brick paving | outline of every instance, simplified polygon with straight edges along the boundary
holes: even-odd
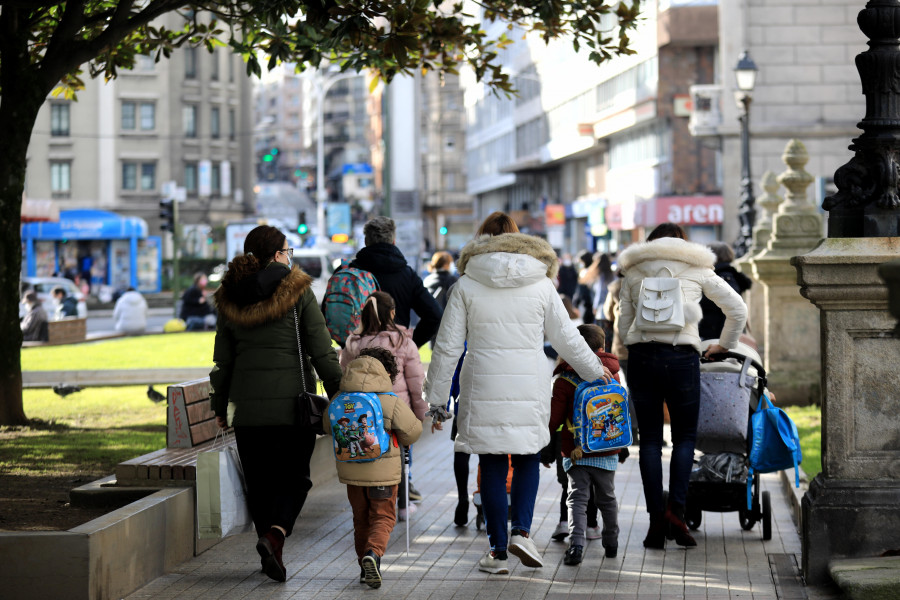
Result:
[[[801,598],[828,600],[841,598],[833,589],[804,587],[790,566],[800,564],[800,540],[777,475],[763,475],[761,488],[772,493],[772,540],[763,542],[760,523],[750,531],[741,530],[737,513],[704,513],[695,548],[683,549],[670,542],[666,551],[645,550],[641,543],[648,527],[635,448],[616,476],[616,489],[620,504],[620,533],[618,558],[605,559],[599,540],[588,542],[583,563],[576,568],[561,564],[566,545],[550,539],[559,517],[560,488],[553,469],[542,469],[532,536],[543,554],[545,566],[539,569],[526,568],[510,555],[510,575],[488,575],[477,570],[477,561],[488,548],[486,534],[476,529],[474,507],[470,507],[470,524],[458,529],[452,522],[457,501],[452,465],[452,447],[447,430],[433,435],[426,431],[415,446],[413,472],[416,486],[425,497],[411,521],[408,556],[405,523],[397,523],[382,565],[384,584],[376,591],[358,582],[359,570],[353,548],[351,514],[344,487],[335,480],[314,487],[284,551],[288,582],[276,583],[260,573],[255,534],[234,535],[128,596],[132,599],[337,599],[378,598],[428,600],[475,599],[652,599],[719,600],[734,599],[771,600]],[[470,458],[470,492],[475,490],[476,457]]]

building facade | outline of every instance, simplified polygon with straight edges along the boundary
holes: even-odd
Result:
[[[135,68],[110,81],[87,79],[75,102],[51,95],[40,111],[29,148],[25,192],[28,199],[52,200],[60,210],[98,209],[145,220],[149,234],[163,235],[165,254],[171,256],[171,240],[160,230],[160,201],[168,189],[183,188],[183,202],[179,202],[179,219],[188,232],[200,224],[209,232],[209,227],[253,213],[253,182],[251,82],[239,57],[221,47],[210,53],[200,48],[183,48],[157,63],[150,57],[138,56]],[[85,239],[67,246],[63,239],[41,256],[54,256],[54,271],[64,272],[66,263],[91,254],[95,264],[112,261],[110,248],[103,241]],[[112,284],[110,273],[95,273],[100,283]],[[181,19],[172,13],[166,20]]]

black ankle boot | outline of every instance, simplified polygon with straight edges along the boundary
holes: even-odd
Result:
[[[693,547],[697,545],[695,540],[690,533],[688,528],[684,520],[684,506],[678,504],[670,503],[664,515],[667,527],[667,532],[666,537],[670,540],[674,540],[678,545],[686,547]]]
[[[646,537],[643,542],[644,548],[665,550],[667,523],[665,519],[665,513],[659,512],[657,513],[650,513],[650,526]]]
[[[461,527],[465,527],[468,522],[468,499],[464,499],[459,501],[455,511],[454,522],[456,526]]]

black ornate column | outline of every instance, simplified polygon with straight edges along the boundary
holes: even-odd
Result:
[[[856,56],[856,63],[866,101],[866,116],[857,126],[864,132],[848,147],[856,153],[851,160],[836,171],[834,179],[838,191],[824,200],[823,207],[829,212],[828,237],[888,237],[900,235],[900,121],[900,0],[870,0],[858,16],[857,21],[861,30],[869,39],[869,49]]]

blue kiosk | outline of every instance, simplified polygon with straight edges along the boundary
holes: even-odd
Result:
[[[35,222],[22,224],[22,236],[24,259],[23,271],[27,277],[76,275],[83,278],[90,278],[91,287],[108,285],[113,289],[132,287],[141,292],[160,292],[162,285],[162,249],[160,236],[148,236],[148,226],[144,220],[136,217],[124,217],[111,212],[91,209],[60,211],[59,222]]]

